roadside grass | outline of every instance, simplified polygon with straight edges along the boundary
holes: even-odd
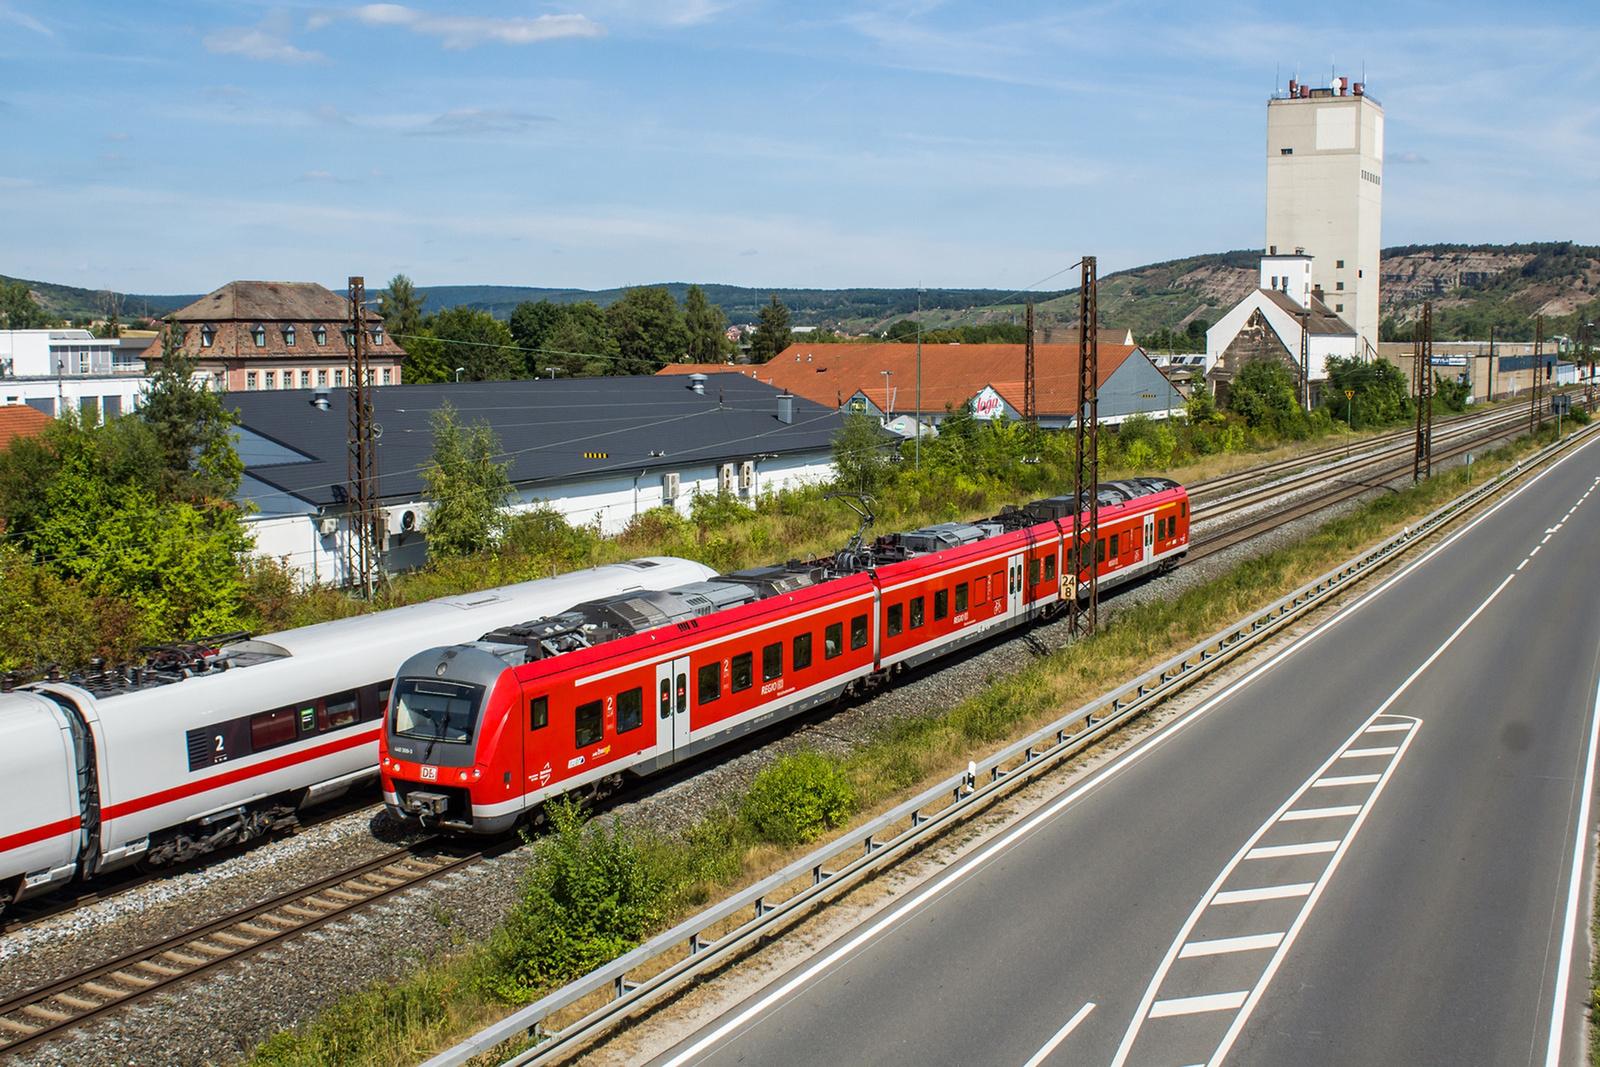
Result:
[[[254,1067],[402,1067],[447,1047],[507,1012],[624,951],[719,896],[756,881],[802,855],[814,841],[840,832],[853,815],[869,818],[1124,680],[1308,581],[1441,505],[1465,488],[1465,472],[1456,469],[1414,487],[1384,495],[1319,528],[1302,541],[1241,562],[1222,575],[1167,601],[1150,601],[1120,610],[1102,631],[1075,645],[1058,649],[953,706],[888,723],[843,760],[804,750],[781,758],[740,795],[678,836],[626,825],[613,816],[589,822],[574,805],[551,806],[553,832],[531,840],[530,869],[509,921],[484,942],[423,960],[404,978],[348,994],[313,1020],[268,1039],[247,1061]],[[1474,465],[1474,482],[1490,477],[1554,436],[1554,430],[1487,452]]]

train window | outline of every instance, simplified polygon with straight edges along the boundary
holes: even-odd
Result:
[[[661,719],[668,719],[672,713],[672,694],[671,681],[670,677],[661,679],[659,687],[659,714]]]
[[[319,718],[319,726],[321,730],[339,729],[357,723],[360,718],[359,698],[357,692],[348,692],[331,696],[325,699]]]
[[[541,729],[548,725],[548,696],[539,696],[530,700],[528,705],[529,713],[529,731]]]
[[[1119,534],[1112,534],[1110,540],[1109,554],[1113,559],[1119,555]]]
[[[712,662],[699,667],[697,674],[697,683],[698,703],[703,705],[719,699],[721,693],[720,689],[721,681],[720,663]]]
[[[753,653],[746,652],[732,657],[731,666],[730,692],[737,692],[750,688],[753,683]]]
[[[909,603],[909,626],[914,629],[920,627],[924,624],[924,597],[919,596],[911,599]]]
[[[796,671],[804,669],[810,666],[812,662],[812,650],[813,636],[809,631],[796,636],[793,640],[792,655],[792,667]]]
[[[294,708],[286,708],[254,715],[250,719],[251,751],[259,752],[265,749],[294,741],[297,736],[297,714]]]
[[[934,614],[933,616],[936,621],[945,618],[949,612],[949,590],[937,590],[934,595]]]
[[[898,636],[903,630],[903,605],[896,604],[888,607],[886,631],[888,636]]]
[[[1028,585],[1035,586],[1039,584],[1041,580],[1041,560],[1036,558],[1029,562],[1028,577]]]
[[[968,607],[968,584],[963,582],[959,584],[955,587],[955,611],[960,612],[965,611]]]
[[[868,616],[864,614],[854,617],[851,621],[850,646],[852,650],[860,649],[866,646],[868,642]]]
[[[1187,501],[1180,503],[1180,514],[1185,517],[1187,517]]]
[[[834,623],[825,627],[824,635],[825,659],[831,659],[840,655],[843,650],[843,623]]]
[[[1044,580],[1050,581],[1054,580],[1056,575],[1056,554],[1052,551],[1049,555],[1044,558]]]
[[[781,641],[764,646],[762,657],[762,676],[764,683],[781,677],[783,673],[783,645]]]
[[[399,735],[424,740],[458,744],[470,741],[476,721],[479,702],[483,695],[483,687],[434,679],[400,679],[393,702],[392,721],[394,731]]]
[[[642,686],[618,694],[616,702],[617,730],[619,734],[639,728],[644,722],[644,700]]]
[[[603,738],[603,701],[593,701],[579,706],[575,712],[575,747],[580,749],[597,742]]]
[[[1098,538],[1096,544],[1096,563],[1102,563],[1106,561],[1106,538]]]

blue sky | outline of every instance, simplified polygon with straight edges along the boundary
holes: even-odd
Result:
[[[934,3],[788,4],[732,0],[491,0],[427,6],[0,0],[0,273],[135,292],[202,292],[239,277],[381,284],[402,270],[422,285],[486,283],[595,288],[673,280],[769,286],[1030,286],[1094,252],[1103,270],[1262,243],[1266,98],[1293,75],[1323,85],[1331,67],[1366,81],[1387,112],[1384,243],[1571,239],[1600,244],[1600,6],[1589,3]]]

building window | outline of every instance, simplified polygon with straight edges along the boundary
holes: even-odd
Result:
[[[355,344],[355,331],[347,326],[343,332],[345,342],[347,346],[353,348]]]
[[[1341,259],[1336,261],[1336,269],[1344,269],[1345,265],[1345,261]]]
[[[325,369],[319,369],[317,372],[317,385],[320,387],[326,387],[328,383],[328,371]]]
[[[327,331],[326,326],[322,324],[318,324],[314,329],[314,339],[317,346],[326,346],[327,342]]]
[[[1341,314],[1344,310],[1344,304],[1337,304],[1335,310]]]
[[[1293,154],[1293,148],[1280,148],[1280,155],[1288,156]]]
[[[276,388],[276,377],[274,371],[265,371],[265,389],[271,390]]]
[[[382,382],[384,385],[388,385],[392,384],[392,369],[385,368],[382,372]]]
[[[257,372],[246,372],[246,390],[255,390],[258,388],[257,381]]]
[[[370,334],[373,344],[379,346],[383,345],[383,329],[382,325],[377,325],[371,330]]]
[[[371,369],[367,370],[366,384],[370,386],[375,384],[375,372]]]
[[[212,347],[216,331],[209,323],[202,327],[200,334],[202,348],[208,348]]]
[[[282,330],[286,347],[294,347],[296,342],[295,335],[295,327],[291,324],[286,324]]]
[[[336,369],[334,373],[335,385],[337,387],[344,387],[344,373],[343,369]]]
[[[1336,291],[1342,291],[1344,288],[1344,284],[1341,280],[1340,282],[1336,282]]]
[[[256,324],[252,331],[255,347],[260,348],[264,348],[266,344],[266,331],[262,325]]]
[[[300,373],[300,388],[304,389],[310,387],[310,374],[309,370],[302,370]]]

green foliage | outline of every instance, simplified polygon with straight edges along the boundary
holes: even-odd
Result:
[[[1228,391],[1228,406],[1230,411],[1243,417],[1250,427],[1292,437],[1302,416],[1297,402],[1294,376],[1289,369],[1277,360],[1261,359],[1246,363],[1231,382]]]
[[[1154,420],[1142,414],[1136,414],[1126,419],[1118,428],[1116,437],[1126,459],[1127,467],[1136,472],[1170,467],[1177,445],[1177,440],[1170,425],[1165,420]]]
[[[872,494],[892,477],[894,439],[882,428],[877,419],[864,413],[846,414],[840,430],[834,436],[832,448],[837,484],[850,491]]]
[[[1206,349],[1206,332],[1212,324],[1203,318],[1195,318],[1181,331],[1164,327],[1136,339],[1140,346],[1151,352],[1192,353],[1203,353]]]
[[[487,549],[498,542],[505,527],[504,510],[513,492],[506,473],[510,462],[498,462],[502,446],[488,424],[481,421],[463,430],[452,405],[445,403],[431,418],[434,446],[433,457],[422,473],[429,505],[428,542],[430,556],[444,558],[459,557]]]
[[[857,808],[857,797],[846,775],[836,762],[814,751],[800,751],[782,757],[757,775],[739,808],[740,819],[762,838],[779,845],[788,846],[811,842],[826,830],[843,825]]]
[[[1434,393],[1434,402],[1437,408],[1442,407],[1445,411],[1459,413],[1465,411],[1471,392],[1470,382],[1454,377],[1448,379],[1435,372]]]
[[[923,344],[982,344],[995,343],[1022,344],[1026,342],[1026,328],[1021,325],[997,322],[985,324],[972,324],[922,331],[921,338]],[[887,339],[903,343],[917,341],[916,324],[913,320],[901,320],[888,328]]]
[[[605,321],[618,347],[619,357],[612,373],[636,375],[653,374],[667,363],[680,360],[689,346],[689,333],[682,312],[666,287],[630,288],[623,298],[611,304],[605,311]]]
[[[691,284],[686,293],[684,317],[688,335],[687,344],[687,358],[689,362],[711,362],[719,360],[731,352],[733,347],[726,335],[727,317],[720,307],[711,304],[700,286]]]
[[[155,463],[159,481],[154,488],[161,499],[230,508],[240,485],[244,468],[234,449],[232,428],[238,421],[236,412],[226,406],[225,395],[196,382],[196,361],[183,354],[170,334],[174,328],[169,325],[163,351],[173,353],[164,357],[141,399],[137,420],[128,426],[142,425],[150,429],[156,453],[149,458]]]
[[[33,329],[44,328],[55,324],[55,318],[41,308],[36,302],[28,285],[20,280],[0,285],[0,328],[13,329]]]
[[[1327,359],[1328,383],[1324,393],[1323,406],[1330,417],[1341,422],[1348,420],[1354,430],[1390,425],[1411,418],[1415,410],[1410,397],[1409,384],[1403,372],[1385,358],[1369,361],[1335,356]],[[1354,397],[1346,398],[1343,392],[1348,389],[1354,392]]]
[[[665,866],[653,856],[646,840],[624,827],[586,820],[579,805],[562,799],[545,805],[551,828],[544,836],[529,839],[534,854],[521,890],[521,897],[491,946],[496,973],[485,979],[486,992],[511,1002],[518,1002],[603,964],[634,947],[664,919],[671,902],[667,894],[672,887]]]
[[[412,383],[454,381],[459,366],[462,379],[470,381],[501,380],[522,377],[522,361],[514,349],[510,327],[486,313],[463,305],[440,311],[423,318],[418,334],[406,346],[408,353],[408,378]]]
[[[789,311],[774,292],[769,303],[761,308],[757,329],[751,338],[750,362],[754,364],[762,364],[768,362],[791,344],[791,323]]]
[[[1192,384],[1190,396],[1185,402],[1185,412],[1190,426],[1201,427],[1220,421],[1213,394],[1203,380],[1197,380]]]
[[[755,512],[740,501],[738,497],[729,492],[706,493],[697,491],[691,496],[690,507],[692,522],[703,528],[722,528],[737,522],[754,518]]]
[[[387,290],[379,292],[378,309],[389,335],[397,339],[403,347],[408,347],[409,341],[421,332],[423,300],[409,277],[404,274],[398,274],[393,277]]]

